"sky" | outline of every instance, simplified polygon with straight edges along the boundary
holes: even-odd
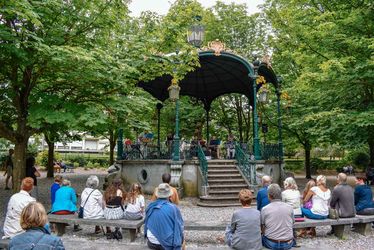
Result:
[[[174,0],[132,0],[130,6],[130,10],[133,16],[139,16],[142,11],[146,11],[148,10],[156,12],[161,15],[165,15],[170,7]],[[248,8],[248,13],[251,14],[255,13],[259,11],[257,7],[258,5],[263,3],[265,0],[220,0],[226,4],[234,2],[238,4],[246,3]],[[205,7],[210,7],[215,4],[216,0],[197,0]]]

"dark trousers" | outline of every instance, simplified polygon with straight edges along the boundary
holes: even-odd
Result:
[[[160,245],[154,244],[149,241],[148,239],[147,241],[147,245],[150,249],[159,250],[164,250],[164,248]]]

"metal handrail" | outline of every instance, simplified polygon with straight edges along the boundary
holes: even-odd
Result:
[[[235,146],[235,157],[238,163],[239,168],[243,174],[246,179],[251,183],[249,184],[255,185],[257,184],[256,177],[256,165],[255,161],[251,159],[249,155],[243,151],[240,144],[236,143]]]
[[[208,169],[208,165],[206,157],[202,148],[201,145],[197,145],[197,154],[199,161],[199,165],[203,176],[202,176],[204,184],[202,185],[206,186],[208,182],[207,179]]]

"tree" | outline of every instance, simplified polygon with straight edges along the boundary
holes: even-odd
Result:
[[[117,0],[73,1],[50,1],[46,2],[19,0],[21,1],[8,1],[3,5],[0,17],[0,58],[1,108],[0,136],[9,140],[15,144],[14,185],[15,192],[19,187],[19,182],[25,175],[25,163],[27,142],[30,136],[37,132],[42,132],[43,122],[50,124],[69,123],[76,118],[75,113],[79,117],[88,112],[91,104],[104,103],[114,93],[118,93],[124,90],[127,84],[132,84],[140,78],[146,78],[150,75],[139,72],[136,67],[142,67],[146,63],[152,64],[152,60],[158,60],[150,51],[138,55],[136,48],[142,48],[142,43],[126,33],[127,24],[129,20],[126,1]],[[51,112],[56,103],[58,107],[57,111]],[[36,122],[31,122],[31,118]]]
[[[264,9],[274,29],[274,57],[276,61],[275,66],[282,72],[294,72],[286,77],[288,82],[292,82],[290,88],[297,90],[308,86],[310,102],[302,104],[305,109],[315,107],[303,120],[312,122],[307,128],[315,135],[318,142],[327,142],[350,146],[357,144],[368,143],[370,149],[372,162],[374,158],[373,149],[373,112],[374,86],[368,83],[373,82],[373,65],[372,61],[373,49],[370,35],[373,31],[373,24],[366,22],[371,14],[369,1],[296,1],[270,0],[265,3]]]

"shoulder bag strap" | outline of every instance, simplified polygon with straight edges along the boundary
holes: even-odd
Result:
[[[91,192],[87,198],[83,206],[83,208],[84,208],[90,196],[96,189],[95,189],[92,191]]]
[[[43,238],[45,234],[43,231],[42,234],[35,243],[32,243],[30,250],[34,249],[42,238]]]

